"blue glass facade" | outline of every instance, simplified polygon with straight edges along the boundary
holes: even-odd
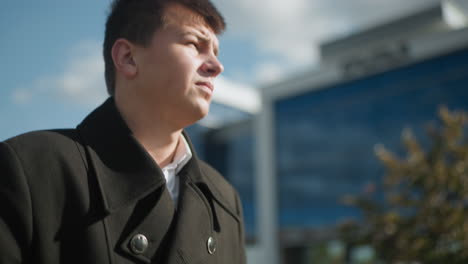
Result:
[[[281,228],[311,228],[332,225],[344,218],[359,217],[357,210],[341,204],[340,199],[347,194],[357,194],[363,192],[368,183],[378,182],[384,172],[374,153],[374,145],[381,144],[392,151],[401,152],[401,133],[404,128],[411,128],[418,138],[423,137],[426,125],[437,118],[438,107],[445,104],[450,109],[468,110],[468,50],[463,50],[358,80],[337,84],[326,88],[279,100],[274,104],[276,153],[279,202],[279,222]]]

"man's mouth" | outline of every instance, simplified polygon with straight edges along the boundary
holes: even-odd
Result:
[[[211,94],[213,92],[214,88],[212,83],[210,82],[196,82],[196,85],[201,86],[206,88],[207,92],[209,92]]]

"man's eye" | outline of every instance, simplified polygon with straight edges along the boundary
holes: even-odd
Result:
[[[188,42],[188,45],[192,46],[197,49],[198,49],[198,43],[191,41],[193,42]]]

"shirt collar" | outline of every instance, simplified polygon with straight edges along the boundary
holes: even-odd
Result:
[[[181,169],[185,166],[192,157],[192,153],[188,143],[183,134],[181,134],[177,146],[173,161],[170,164],[166,165],[163,169],[170,170],[175,170],[175,174],[178,174]]]

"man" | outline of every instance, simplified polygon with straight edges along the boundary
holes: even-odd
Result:
[[[213,169],[198,159],[183,129],[207,114],[213,91],[213,79],[224,70],[217,58],[218,44],[217,36],[225,27],[223,18],[208,0],[115,0],[107,21],[104,48],[106,83],[111,97],[74,129],[31,132],[0,143],[0,263],[245,263],[242,212],[239,197],[233,188]]]

